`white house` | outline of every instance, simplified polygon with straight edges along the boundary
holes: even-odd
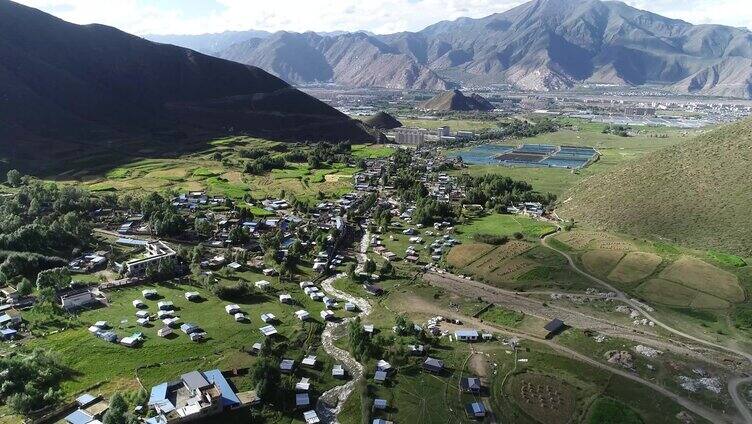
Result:
[[[82,290],[78,290],[66,293],[60,296],[61,307],[66,310],[71,310],[83,307],[90,304],[94,303],[96,299],[93,293],[87,289]]]
[[[333,311],[329,310],[324,310],[320,312],[321,318],[325,320],[325,321],[328,320],[334,319],[335,316]]]
[[[271,285],[272,284],[268,281],[264,280],[260,280],[260,281],[255,282],[255,287],[261,290],[265,290],[269,288]]]
[[[457,330],[454,334],[457,341],[461,341],[468,342],[477,341],[479,338],[479,334],[476,330],[470,329],[464,329],[462,330]]]

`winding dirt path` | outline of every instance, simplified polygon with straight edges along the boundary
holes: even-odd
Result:
[[[338,423],[337,417],[347,399],[353,392],[358,381],[364,377],[365,368],[347,351],[335,346],[335,341],[342,337],[346,334],[348,325],[356,318],[348,318],[337,322],[328,322],[321,336],[323,349],[338,362],[342,363],[351,376],[351,380],[344,384],[333,388],[323,393],[316,403],[316,411],[321,421],[325,423]],[[362,318],[371,314],[372,307],[369,301],[363,298],[356,297],[337,289],[333,285],[338,279],[345,278],[346,274],[339,274],[324,280],[321,284],[322,290],[332,297],[356,304],[360,312],[357,316]],[[368,247],[369,233],[365,232],[361,241],[359,251],[356,255],[358,266],[361,269],[366,258],[365,253]]]

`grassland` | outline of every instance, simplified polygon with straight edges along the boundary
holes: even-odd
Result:
[[[174,379],[177,372],[195,369],[219,368],[224,369],[244,368],[251,365],[256,358],[242,351],[263,338],[258,328],[264,325],[259,317],[263,313],[274,313],[280,321],[275,325],[281,335],[279,339],[288,343],[286,356],[298,360],[306,353],[317,354],[323,361],[327,356],[315,343],[308,349],[294,341],[316,328],[316,324],[302,324],[294,315],[295,311],[302,308],[308,310],[317,321],[324,304],[312,301],[292,285],[285,287],[275,281],[273,290],[250,299],[229,302],[220,300],[206,290],[199,290],[205,300],[197,303],[186,301],[182,294],[188,291],[195,291],[196,287],[180,285],[155,285],[162,299],[174,301],[176,313],[183,323],[190,322],[198,325],[208,333],[208,339],[200,343],[193,342],[180,332],[173,338],[161,338],[155,333],[163,326],[158,321],[152,327],[143,327],[136,324],[135,309],[131,303],[134,299],[142,299],[141,292],[144,286],[109,293],[109,307],[85,311],[78,316],[81,326],[31,341],[30,346],[46,348],[58,353],[65,364],[73,370],[75,377],[64,383],[63,390],[70,397],[95,385],[105,392],[138,388],[137,376],[147,388],[153,384]],[[142,346],[134,349],[106,342],[95,337],[87,331],[87,326],[102,320],[107,321],[120,338],[139,332],[147,338]],[[224,311],[224,305],[237,303],[250,319],[245,323],[238,323]],[[287,291],[293,296],[297,305],[287,306],[277,302],[277,293]],[[322,389],[335,384],[325,371],[315,383]],[[156,301],[147,301],[148,311],[156,313]],[[340,316],[350,315],[342,311],[337,311]]]
[[[356,158],[365,159],[371,159],[382,158],[391,156],[394,152],[394,147],[386,145],[357,145],[352,147],[352,153]]]
[[[681,244],[692,248],[725,252],[744,258],[752,255],[752,219],[748,212],[751,208],[752,186],[743,182],[752,181],[752,169],[749,165],[752,160],[752,120],[745,120],[704,134],[684,143],[644,155],[640,160],[627,163],[599,176],[587,179],[568,195],[572,200],[560,206],[558,215],[602,228],[632,234],[636,236]]]
[[[614,399],[606,397],[599,397],[593,404],[589,413],[588,420],[588,424],[642,424],[643,422],[639,415],[630,408],[622,403]]]
[[[459,239],[463,241],[471,241],[473,236],[477,234],[486,234],[496,236],[502,236],[513,237],[515,233],[521,233],[530,238],[535,239],[555,229],[554,225],[522,216],[495,213],[478,218],[472,219],[456,227],[455,231]]]

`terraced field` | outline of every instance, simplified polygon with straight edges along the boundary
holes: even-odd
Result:
[[[57,182],[82,186],[92,191],[103,192],[130,192],[138,194],[147,191],[206,191],[210,194],[225,196],[235,199],[241,199],[250,194],[254,199],[276,197],[283,191],[311,201],[315,200],[319,192],[330,197],[335,197],[348,191],[352,183],[352,176],[358,169],[338,162],[329,167],[313,169],[306,163],[288,163],[284,169],[276,169],[265,175],[254,175],[243,173],[244,160],[240,154],[242,149],[260,149],[269,150],[279,143],[252,138],[237,137],[212,141],[209,149],[198,153],[188,154],[175,158],[143,159],[109,169],[93,166],[86,172],[80,172],[73,175],[65,173],[55,178]],[[381,157],[390,155],[393,150],[383,146],[356,146],[352,153],[357,157]],[[216,155],[222,156],[220,161]]]

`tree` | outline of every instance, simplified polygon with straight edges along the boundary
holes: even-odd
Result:
[[[356,265],[353,263],[352,263],[347,266],[346,272],[349,278],[355,280],[356,276],[356,272],[355,274],[356,269]]]
[[[36,284],[38,289],[50,288],[53,289],[61,289],[69,286],[71,279],[70,272],[67,267],[61,267],[45,270],[40,272],[37,277]]]
[[[56,404],[60,399],[62,394],[59,388],[59,384],[65,375],[65,367],[50,353],[40,349],[36,349],[28,353],[19,353],[0,358],[0,373],[3,377],[0,387],[0,402],[6,404],[15,412],[22,415],[26,415],[43,407]]]
[[[16,288],[20,296],[27,296],[31,294],[33,290],[33,286],[31,282],[26,278],[23,278],[18,284]]]
[[[247,244],[250,240],[250,235],[247,230],[242,227],[236,227],[231,230],[229,234],[228,239],[232,244],[237,246]]]
[[[202,236],[207,236],[211,234],[211,225],[206,218],[196,218],[194,222],[194,228],[197,233]]]
[[[382,266],[380,271],[383,276],[390,276],[394,273],[394,268],[390,261],[386,261]]]
[[[280,390],[281,379],[279,370],[275,361],[270,357],[265,356],[260,358],[252,367],[250,371],[250,379],[256,386],[258,396],[262,399],[266,401],[273,399],[275,394]]]
[[[12,169],[7,172],[7,178],[6,180],[8,185],[12,187],[18,187],[21,185],[22,181],[22,177],[21,173],[17,170],[16,169]]]
[[[120,393],[117,393],[111,397],[109,408],[103,418],[103,424],[126,424],[128,408],[128,405],[124,398]]]
[[[370,259],[367,259],[364,265],[364,272],[368,274],[372,273],[376,270],[376,266],[375,262]]]

